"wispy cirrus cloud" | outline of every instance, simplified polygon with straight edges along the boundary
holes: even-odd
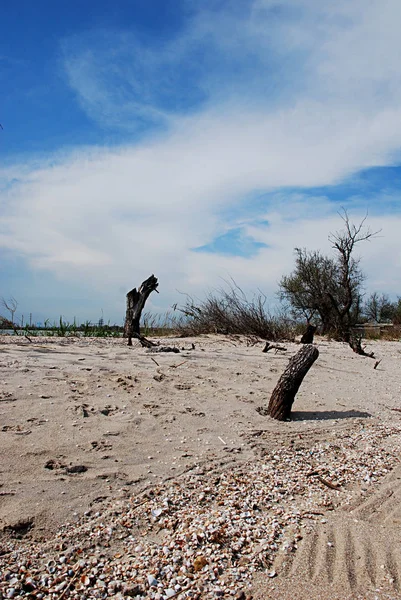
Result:
[[[374,1],[367,4],[362,0],[340,1],[330,5],[312,0],[253,0],[233,7],[232,3],[220,3],[218,9],[208,8],[207,2],[187,20],[185,27],[172,38],[150,41],[134,30],[121,31],[94,30],[64,39],[62,45],[63,63],[68,80],[88,114],[102,122],[105,127],[114,127],[117,120],[122,127],[130,128],[137,122],[158,123],[202,109],[234,103],[240,106],[259,107],[264,111],[291,106],[304,100],[312,104],[322,102],[349,111],[355,106],[361,114],[369,115],[371,110],[395,108],[401,91],[398,64],[400,45],[397,25],[401,16],[401,8],[395,0]]]

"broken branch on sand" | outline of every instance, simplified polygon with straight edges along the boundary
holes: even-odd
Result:
[[[266,353],[270,351],[271,349],[275,349],[277,351],[287,352],[287,348],[283,346],[281,346],[277,344],[271,344],[270,342],[266,342],[266,343],[262,351],[262,352]]]

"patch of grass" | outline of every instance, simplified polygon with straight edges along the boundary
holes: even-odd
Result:
[[[109,324],[105,325],[89,325],[85,329],[86,333],[84,335],[92,337],[106,338],[107,337],[121,337],[123,333],[123,328],[118,326],[110,326]]]
[[[61,315],[58,323],[55,322],[51,323],[49,319],[45,320],[43,329],[40,329],[41,335],[60,337],[64,337],[69,336],[76,335],[77,331],[77,327],[75,323],[70,323],[63,320]]]
[[[12,326],[10,321],[0,317],[0,329],[13,330],[11,335],[23,335],[32,337],[36,336],[57,337],[70,337],[74,336],[79,337],[121,337],[123,334],[123,329],[121,326],[106,324],[93,324],[88,321],[78,326],[76,322],[70,323],[66,321],[60,316],[59,322],[51,322],[50,319],[45,320],[43,327],[38,327],[34,325],[30,325],[26,324],[24,327]]]

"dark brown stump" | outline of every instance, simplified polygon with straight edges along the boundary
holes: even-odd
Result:
[[[154,275],[152,275],[142,283],[138,290],[135,288],[126,294],[126,315],[124,331],[124,337],[128,337],[128,346],[132,346],[132,337],[136,337],[140,336],[140,320],[142,312],[148,297],[153,291],[157,291],[158,281]]]
[[[308,324],[306,331],[304,333],[301,338],[300,342],[304,344],[312,344],[313,342],[315,332],[317,328],[314,325]]]
[[[280,378],[271,396],[267,412],[267,414],[276,419],[282,421],[290,419],[291,410],[295,397],[304,378],[308,371],[319,355],[318,349],[315,346],[307,344],[296,355],[291,358],[286,369]]]

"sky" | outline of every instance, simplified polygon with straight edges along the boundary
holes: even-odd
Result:
[[[261,289],[274,307],[279,279],[293,270],[295,246],[331,253],[328,234],[342,228],[339,213],[344,208],[356,224],[368,214],[367,225],[381,234],[358,248],[366,277],[366,293],[382,291],[394,298],[401,293],[401,48],[399,0],[235,0],[121,0],[115,3],[98,0],[60,2],[17,0],[3,9],[0,45],[0,283],[0,297],[18,299],[17,315],[33,313],[33,321],[63,318],[122,323],[126,293],[153,273],[158,277],[160,294],[151,296],[146,308],[158,312],[185,301],[185,293],[197,299],[233,279],[249,294]]]

